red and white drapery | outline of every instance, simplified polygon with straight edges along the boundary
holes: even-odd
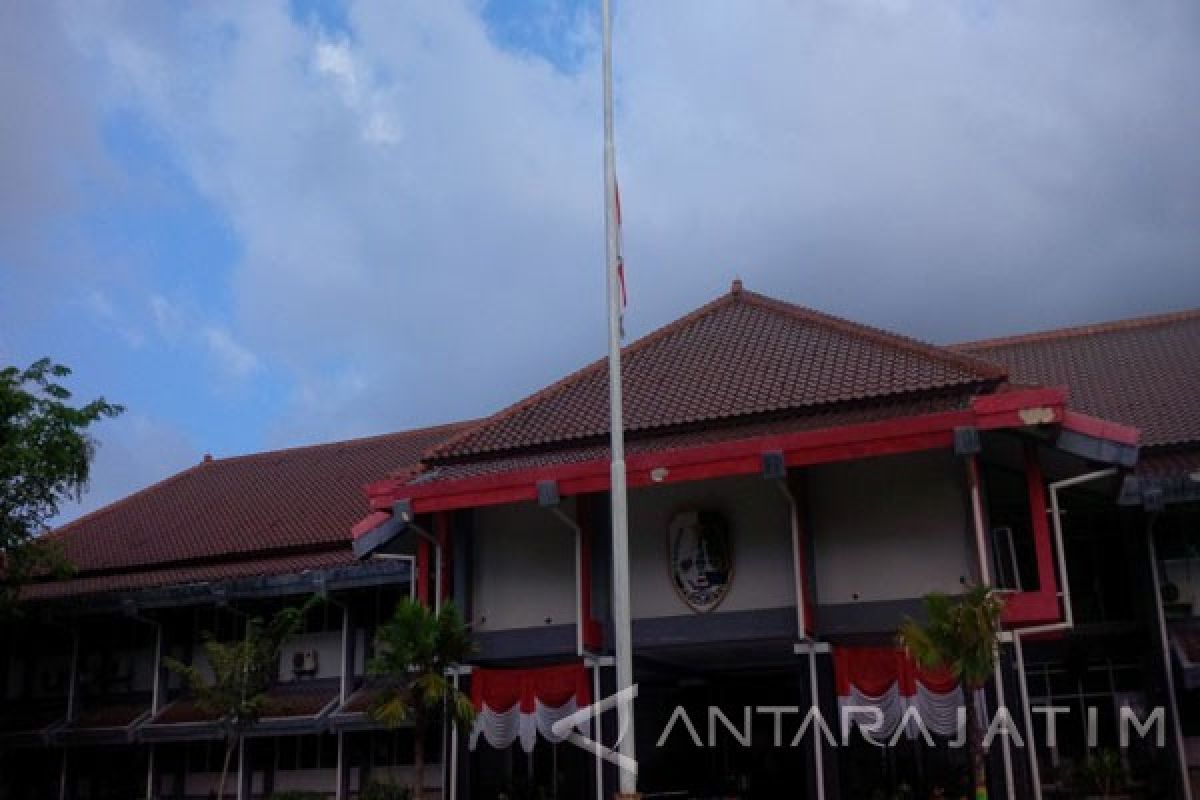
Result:
[[[839,710],[853,706],[877,708],[882,715],[882,725],[871,735],[886,738],[893,736],[909,707],[915,708],[924,726],[932,733],[945,736],[954,736],[957,732],[958,709],[964,705],[964,695],[961,687],[947,669],[933,670],[922,669],[901,649],[886,647],[840,647],[833,651]],[[847,721],[851,724],[873,723],[872,715],[850,713]],[[916,724],[911,719],[905,733],[912,738],[920,734]],[[974,700],[978,706],[983,701],[982,692],[976,692]]]
[[[526,752],[532,752],[538,734],[550,742],[560,742],[564,738],[553,734],[551,727],[555,722],[592,703],[586,666],[581,663],[526,669],[497,669],[475,668],[471,674],[471,696],[477,715],[469,740],[470,750],[476,749],[480,735],[494,748],[506,749],[518,740]],[[588,734],[588,725],[577,726],[581,733]]]

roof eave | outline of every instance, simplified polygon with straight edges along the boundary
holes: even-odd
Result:
[[[627,483],[632,488],[762,472],[764,453],[782,453],[786,466],[795,467],[885,455],[953,447],[956,428],[976,428],[980,430],[1055,428],[1068,446],[1094,453],[1092,459],[1130,465],[1136,460],[1138,431],[1067,410],[1065,388],[1036,388],[973,397],[968,408],[787,434],[762,436],[725,442],[629,455],[627,459]],[[554,481],[561,496],[608,490],[610,462],[600,458],[573,464],[556,465],[418,485],[397,482],[376,484],[369,488],[376,525],[356,525],[356,552],[361,558],[371,553],[375,539],[386,539],[395,521],[383,518],[397,501],[407,501],[413,514],[537,500],[539,482]]]

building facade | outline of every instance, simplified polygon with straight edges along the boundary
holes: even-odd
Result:
[[[1032,748],[1001,737],[988,753],[995,797],[1079,797],[1096,754],[1111,749],[1132,795],[1189,797],[1189,744],[1197,733],[1200,639],[1190,624],[1200,436],[1200,314],[1186,314],[942,349],[748,292],[736,283],[731,292],[626,348],[625,369],[635,736],[640,789],[652,797],[959,797],[965,756],[953,745],[954,709],[970,701],[989,714],[1004,706]],[[380,730],[369,718],[370,680],[363,674],[376,626],[406,593],[432,605],[454,601],[472,627],[479,653],[455,675],[481,710],[474,731],[439,730],[428,787],[446,797],[597,797],[616,791],[616,767],[561,739],[553,722],[613,690],[605,366],[600,361],[480,422],[202,464],[55,533],[80,569],[72,579],[31,585],[26,616],[8,636],[0,757],[3,797],[205,798],[215,786],[221,726],[195,709],[161,659],[194,659],[201,636],[235,637],[246,618],[319,593],[326,598],[284,655],[268,714],[240,754],[228,788],[246,798],[299,789],[356,798],[371,779],[406,779],[412,736]],[[1003,591],[1005,628],[996,675],[980,693],[910,663],[894,644],[900,623],[923,615],[922,596],[982,583]],[[1145,715],[1163,706],[1164,746],[1146,740],[1118,748],[1122,706]],[[879,730],[894,746],[876,749],[843,709],[864,703],[884,708]],[[910,736],[899,715],[914,707],[930,722],[930,741]],[[1034,708],[1066,706],[1052,747]],[[832,727],[833,742],[800,725],[813,705]],[[602,741],[617,737],[611,713],[602,718]]]

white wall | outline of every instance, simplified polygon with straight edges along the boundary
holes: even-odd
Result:
[[[953,592],[961,590],[960,577],[970,577],[971,540],[961,464],[949,453],[936,452],[887,457],[815,467],[809,471],[807,497],[811,537],[814,543],[818,602],[828,604],[915,598],[934,590]]]
[[[473,539],[473,622],[478,632],[574,623],[576,610],[575,579],[575,547],[573,531],[548,510],[532,503],[491,507],[478,511]],[[563,508],[569,514],[573,513],[569,505]]]
[[[722,512],[728,524],[733,545],[734,570],[730,592],[713,613],[793,606],[795,602],[790,524],[786,501],[775,485],[757,475],[638,489],[630,492],[629,508],[631,579],[631,611],[634,619],[695,614],[676,593],[670,575],[668,549],[668,528],[674,515],[682,511],[709,510]]]

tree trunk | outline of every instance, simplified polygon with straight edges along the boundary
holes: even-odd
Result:
[[[413,718],[414,728],[413,800],[424,800],[425,796],[425,755],[426,719],[422,710],[418,708],[414,712]]]
[[[976,712],[973,690],[968,690],[963,693],[966,697],[966,719],[968,730],[969,759],[971,780],[974,788],[974,800],[988,800],[988,791],[986,761],[986,756],[983,746],[983,731]]]
[[[224,757],[222,770],[217,790],[217,800],[223,800],[225,792],[225,788],[230,766],[232,756],[237,744],[237,736],[231,734],[229,738]]]

